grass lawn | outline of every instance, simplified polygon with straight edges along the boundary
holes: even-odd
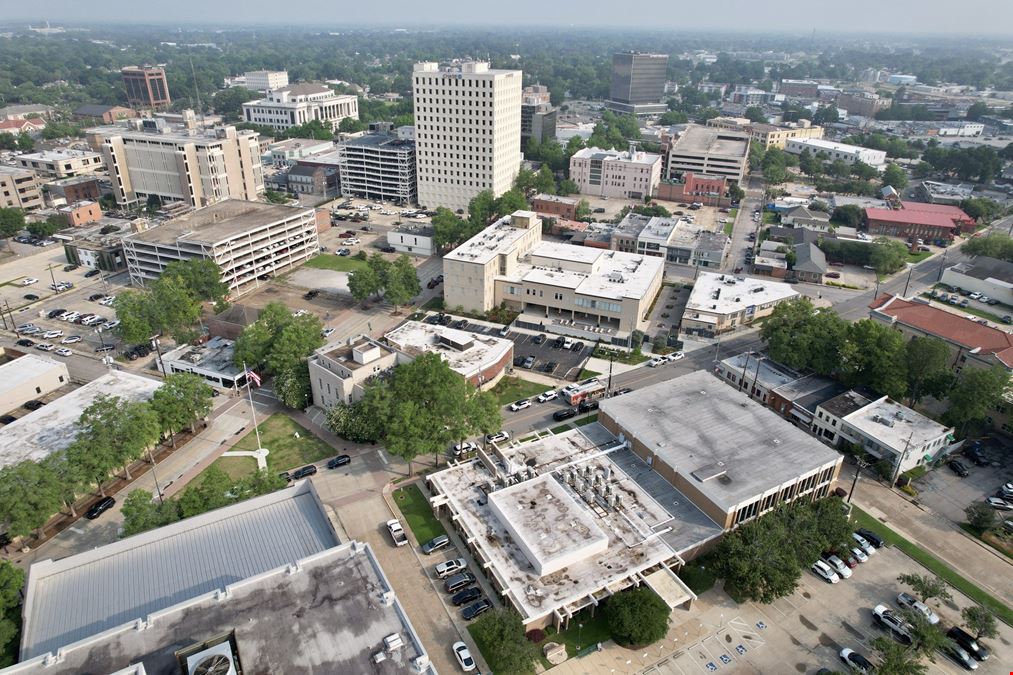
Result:
[[[354,256],[339,256],[329,253],[323,253],[306,261],[303,266],[317,269],[321,269],[344,272],[349,272],[366,268],[366,262],[355,258]]]
[[[551,388],[543,384],[531,382],[515,376],[509,376],[503,378],[491,391],[501,405],[505,405],[512,402],[537,395]]]
[[[267,457],[268,471],[281,472],[319,461],[336,453],[334,449],[287,416],[279,413],[270,416],[258,426],[263,446],[270,451]],[[250,457],[221,457],[212,464],[236,480],[252,473],[257,469],[256,460]],[[257,442],[255,432],[250,429],[230,450],[248,451],[256,450]],[[199,481],[202,476],[197,476],[194,481]]]
[[[630,351],[610,349],[599,344],[596,346],[592,355],[598,358],[608,360],[611,354],[615,361],[628,365],[636,365],[648,360],[648,356],[641,353],[636,355]]]
[[[597,422],[599,414],[595,413],[591,415],[577,420],[572,424],[577,427],[583,426]]]
[[[907,262],[914,263],[918,263],[932,255],[931,251],[924,251],[920,252],[914,253],[909,252]]]
[[[411,485],[394,491],[393,496],[408,525],[419,542],[423,543],[437,536],[446,534],[444,527],[435,516],[427,500],[417,485]]]
[[[422,305],[421,309],[428,311],[442,311],[444,308],[444,302],[443,298],[439,297],[433,297],[428,300]]]
[[[966,579],[926,550],[901,536],[878,520],[853,505],[852,510],[853,521],[859,526],[868,528],[918,562],[962,593],[989,609],[995,616],[1009,625],[1013,625],[1013,611],[1002,602]]]
[[[775,225],[779,223],[778,216],[775,212],[769,211],[762,211],[762,218],[761,222],[765,225]]]
[[[731,222],[723,224],[723,228],[725,235],[731,238],[734,227],[734,220]]]
[[[578,379],[581,380],[588,379],[594,377],[600,376],[601,373],[584,368],[580,372]]]
[[[925,465],[919,465],[904,473],[903,475],[913,481],[921,477],[926,474],[928,469]]]
[[[568,629],[559,633],[548,635],[544,641],[538,644],[540,654],[542,645],[546,642],[556,642],[565,645],[569,657],[574,657],[579,651],[599,642],[604,642],[612,638],[604,619],[604,612],[599,608],[594,617],[588,611],[582,611],[570,620]],[[542,665],[547,669],[552,668],[550,664],[541,656]]]
[[[553,434],[558,434],[563,433],[572,429],[572,425],[568,423],[554,427],[550,429]]]

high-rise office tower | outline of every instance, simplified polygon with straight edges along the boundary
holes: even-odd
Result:
[[[168,106],[171,102],[164,68],[158,67],[145,66],[141,67],[124,67],[121,71],[129,105],[143,107],[157,107]]]
[[[667,74],[668,55],[662,54],[650,54],[630,51],[614,54],[610,98],[606,103],[606,107],[618,113],[639,115],[660,114],[667,110],[667,106],[662,102]]]
[[[557,109],[551,105],[549,92],[547,86],[536,84],[525,88],[522,93],[521,122],[521,135],[522,151],[530,138],[536,139],[539,143],[555,139],[556,127]]]
[[[510,189],[519,170],[521,157],[520,148],[522,72],[518,70],[493,70],[484,62],[456,62],[442,66],[434,61],[414,64],[413,85],[417,165],[417,194],[419,204],[431,208],[442,206],[455,210],[466,209],[470,200],[483,190],[491,190],[496,197]]]

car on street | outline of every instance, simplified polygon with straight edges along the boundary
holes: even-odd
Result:
[[[321,336],[325,338],[329,337],[331,335],[335,332],[336,329],[332,327],[324,328],[321,332]]]
[[[508,432],[504,430],[505,431],[500,431],[494,434],[490,434],[486,436],[486,440],[490,442],[502,442],[507,440],[511,437]]]
[[[454,606],[458,606],[478,599],[482,594],[482,589],[472,586],[459,591],[452,596],[451,601]]]
[[[26,294],[22,297],[26,300],[31,301],[36,301],[40,299],[38,295],[29,293],[30,294]]]
[[[490,600],[483,598],[477,602],[464,608],[461,614],[464,620],[469,621],[477,617],[492,608],[492,604]]]
[[[429,555],[440,549],[447,547],[450,543],[449,537],[446,535],[439,535],[420,545],[422,554]]]
[[[317,467],[314,465],[308,465],[303,467],[302,467],[295,470],[290,473],[292,480],[297,480],[317,474]]]
[[[462,640],[453,644],[452,649],[462,671],[467,672],[474,671],[477,666],[466,644]]]
[[[41,408],[46,404],[38,400],[33,399],[28,401],[23,404],[22,403],[22,407],[30,411],[35,411]]]
[[[350,463],[350,456],[346,454],[342,454],[331,458],[326,464],[327,469],[334,469],[339,467],[344,466]]]
[[[617,396],[632,392],[633,388],[625,387],[617,390],[612,393],[612,397]]]
[[[15,345],[18,346],[27,347],[31,347],[35,345],[35,342],[26,338],[16,340]]]
[[[29,277],[22,280],[21,283],[22,286],[27,286],[32,285],[36,283],[38,283],[39,280],[35,278]]]
[[[857,533],[853,533],[852,536],[854,540],[858,545],[867,555],[871,555],[875,553],[875,547],[867,540],[861,535]]]
[[[92,278],[101,274],[101,271],[97,269],[93,269],[85,273],[84,276],[86,278]]]
[[[578,408],[578,412],[582,413],[591,411],[599,408],[599,400],[584,400],[579,403]]]
[[[831,567],[821,560],[817,560],[812,564],[811,568],[814,573],[828,583],[833,584],[840,582],[840,578],[836,572]]]
[[[968,476],[969,472],[967,468],[963,463],[958,460],[950,460],[947,465],[956,475],[962,478]]]
[[[679,351],[668,354],[665,357],[668,361],[673,362],[683,359],[685,356],[684,352]]]
[[[880,604],[873,609],[873,615],[876,622],[889,631],[896,640],[904,644],[910,644],[912,641],[910,625],[900,616],[884,605]]]
[[[978,661],[984,661],[988,659],[990,654],[987,648],[986,648],[971,635],[959,627],[954,626],[947,631],[946,635],[958,645],[965,650]]]
[[[87,299],[92,302],[98,302],[108,297],[102,293],[97,293],[90,295]]]
[[[565,408],[567,409],[560,410],[553,413],[553,419],[556,421],[562,421],[574,417],[577,413],[576,409],[570,408]]]
[[[865,657],[859,653],[849,648],[843,648],[839,654],[842,661],[853,671],[861,673],[872,673],[874,668],[871,662]]]
[[[59,356],[64,357],[69,357],[73,355],[73,353],[69,348],[59,348],[55,349],[54,353]]]
[[[61,340],[61,344],[73,344],[82,341],[82,337],[78,335],[72,335],[65,337]]]
[[[116,501],[113,497],[107,496],[94,504],[85,514],[85,518],[92,520],[96,519],[115,505]]]
[[[940,618],[933,610],[913,596],[905,592],[899,593],[896,601],[900,607],[916,611],[922,614],[931,625],[939,624]]]
[[[999,497],[992,496],[985,499],[986,504],[996,510],[1007,511],[1013,510],[1013,504]]]
[[[551,390],[544,392],[537,397],[538,402],[542,403],[554,400],[554,399],[558,398],[558,392],[555,390]]]
[[[62,330],[51,330],[45,332],[42,337],[45,339],[50,339],[61,338],[64,334]]]
[[[523,399],[510,404],[510,410],[516,412],[530,407],[532,402],[528,399]]]
[[[668,362],[664,357],[659,356],[650,359],[646,365],[653,368],[664,364]]]
[[[442,562],[434,566],[434,571],[438,579],[444,579],[455,574],[462,572],[466,569],[467,565],[463,557]]]
[[[52,351],[56,348],[53,344],[47,343],[40,343],[35,346],[36,349],[43,351]]]

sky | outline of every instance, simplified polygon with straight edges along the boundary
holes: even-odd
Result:
[[[5,19],[38,22],[47,18],[53,26],[62,22],[115,23],[221,24],[312,23],[326,29],[356,24],[384,24],[407,28],[419,25],[523,25],[671,29],[680,31],[717,30],[740,33],[812,31],[827,33],[862,32],[1013,35],[1013,2],[1007,0],[786,0],[636,0],[627,3],[614,0],[512,0],[508,3],[468,0],[385,0],[381,2],[338,0],[300,0],[292,12],[278,12],[285,5],[273,0],[175,0],[171,2],[147,2],[143,0],[49,0],[41,4],[14,2],[2,12]]]

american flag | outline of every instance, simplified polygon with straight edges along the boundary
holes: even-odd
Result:
[[[261,385],[261,377],[251,370],[252,369],[247,368],[245,372],[246,376],[247,376],[248,380],[252,380],[259,388]]]

